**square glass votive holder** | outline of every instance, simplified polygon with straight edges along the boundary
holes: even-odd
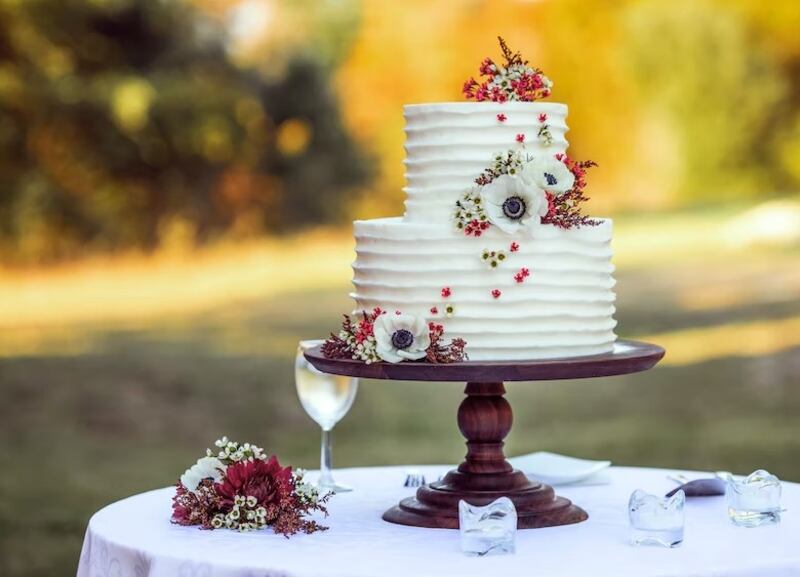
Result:
[[[473,506],[463,500],[459,501],[459,528],[462,552],[471,556],[482,556],[492,554],[508,554],[515,553],[515,542],[517,527],[517,513],[513,503],[508,497],[502,497],[485,506]]]
[[[671,548],[679,546],[683,542],[685,493],[681,489],[671,497],[663,497],[647,493],[641,490],[637,490],[630,496],[628,509],[629,513],[631,544],[636,546],[643,545],[656,545]]]
[[[757,470],[743,479],[735,479],[732,475],[727,478],[726,496],[729,519],[736,525],[750,528],[764,525],[780,523],[781,513],[781,484],[778,478],[764,470]]]

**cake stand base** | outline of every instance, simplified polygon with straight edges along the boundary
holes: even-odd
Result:
[[[485,505],[502,496],[510,498],[517,508],[518,528],[537,528],[577,523],[588,519],[587,513],[566,499],[556,496],[552,488],[542,483],[529,480],[524,473],[513,469],[506,459],[503,451],[504,441],[512,426],[512,409],[505,397],[504,381],[533,381],[600,377],[633,373],[650,369],[664,356],[664,349],[656,345],[636,341],[618,340],[611,352],[592,356],[532,361],[468,361],[448,364],[414,363],[366,363],[350,359],[327,359],[318,347],[305,353],[306,357],[319,371],[362,378],[433,381],[467,381],[464,399],[458,410],[458,425],[467,442],[467,453],[464,461],[441,480],[419,488],[415,497],[405,499],[384,514],[383,519],[389,522],[412,526],[434,528],[459,528],[458,503],[462,499],[473,505]]]
[[[458,425],[467,442],[468,451],[465,460],[458,468],[451,471],[441,480],[419,488],[415,497],[405,499],[384,513],[383,519],[393,523],[420,527],[457,529],[459,525],[458,503],[462,499],[473,505],[485,505],[502,496],[510,498],[517,509],[518,528],[538,528],[577,523],[588,519],[587,513],[564,498],[557,497],[550,486],[529,480],[525,474],[512,468],[505,458],[502,442],[512,427],[512,409],[505,396],[504,383],[468,383],[465,392],[467,396],[458,409]]]

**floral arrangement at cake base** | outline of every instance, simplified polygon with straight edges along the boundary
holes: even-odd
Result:
[[[182,475],[177,485],[172,505],[172,522],[181,525],[196,525],[204,529],[231,529],[246,531],[271,527],[275,532],[288,537],[299,532],[310,533],[328,529],[305,517],[317,511],[327,517],[326,503],[330,495],[320,496],[316,488],[304,481],[302,471],[281,466],[276,456],[267,456],[260,447],[248,443],[240,444],[223,437],[215,442],[218,452],[207,449],[206,456],[200,459]]]
[[[324,342],[321,349],[324,357],[334,359],[353,359],[370,363],[382,361],[393,363],[405,361],[426,361],[432,363],[448,363],[466,360],[465,347],[467,342],[458,338],[448,341],[444,337],[444,326],[433,322],[427,322],[424,318],[403,313],[397,310],[395,314],[389,314],[377,306],[371,313],[363,312],[358,321],[345,314],[342,328],[338,334],[331,334],[330,338]]]

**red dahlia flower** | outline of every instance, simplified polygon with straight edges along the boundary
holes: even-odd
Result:
[[[265,507],[269,513],[271,507],[277,507],[289,500],[294,501],[292,473],[291,467],[282,468],[276,457],[272,456],[269,460],[252,460],[236,462],[227,468],[223,480],[215,485],[217,493],[220,497],[223,508],[228,509],[233,508],[235,497],[240,496],[252,496],[256,498],[259,505]]]

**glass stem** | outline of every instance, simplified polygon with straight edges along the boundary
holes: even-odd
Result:
[[[320,486],[333,486],[332,467],[332,453],[331,449],[332,435],[332,430],[324,428],[322,430],[321,452],[320,463],[320,478],[319,482]]]

